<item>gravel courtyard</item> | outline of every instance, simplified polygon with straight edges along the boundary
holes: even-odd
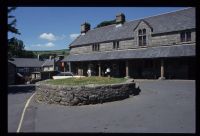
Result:
[[[195,81],[193,80],[136,80],[137,85],[139,85],[141,90],[140,94],[136,96],[120,101],[106,103],[93,105],[75,106],[67,106],[51,105],[35,103],[33,99],[26,112],[25,117],[23,122],[21,131],[24,132],[109,132],[136,133],[195,133]]]

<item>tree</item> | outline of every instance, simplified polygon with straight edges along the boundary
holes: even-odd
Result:
[[[24,44],[22,40],[18,40],[18,39],[14,37],[10,39],[8,39],[8,55],[9,59],[11,57],[19,57],[21,51],[22,52],[24,49]]]
[[[115,20],[112,20],[108,21],[104,21],[97,25],[97,28],[104,26],[111,25],[111,24],[115,24],[117,22]]]
[[[62,51],[62,55],[65,55],[66,54],[64,50]]]
[[[9,58],[14,57],[18,57],[23,58],[21,57],[26,58],[35,58],[36,56],[32,51],[28,51],[24,50],[25,45],[24,44],[22,40],[18,40],[18,39],[14,37],[10,39],[8,39],[8,56]]]
[[[12,19],[10,23],[8,23],[8,32],[14,33],[15,34],[19,34],[20,36],[20,33],[18,29],[16,28],[16,24],[17,20],[16,20],[15,16],[9,14],[13,11],[16,10],[16,7],[10,7],[12,8],[8,8],[8,19]]]

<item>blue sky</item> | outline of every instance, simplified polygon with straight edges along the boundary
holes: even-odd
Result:
[[[15,36],[16,37],[24,42],[26,50],[53,50],[66,49],[70,43],[74,40],[76,36],[80,34],[80,25],[86,21],[90,23],[92,30],[98,24],[103,21],[107,20],[111,20],[115,19],[116,14],[120,13],[124,13],[126,17],[126,21],[130,21],[150,16],[161,14],[178,10],[186,8],[187,7],[19,7],[11,14],[16,16],[17,22],[17,27],[21,33],[21,35],[16,35],[9,33],[8,38]]]

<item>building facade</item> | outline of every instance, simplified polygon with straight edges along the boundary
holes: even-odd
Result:
[[[44,71],[63,71],[63,72],[69,69],[66,68],[69,68],[65,66],[68,66],[63,64],[65,63],[61,61],[65,58],[64,57],[63,55],[57,55],[59,56],[55,57],[55,59],[50,56],[49,59],[46,60],[42,65],[43,72]]]
[[[36,58],[13,58],[8,60],[8,84],[14,84],[18,82],[19,74],[22,77],[30,77],[33,72],[41,72],[42,70],[42,63],[43,65],[44,61],[42,61]]]
[[[70,55],[64,60],[69,66],[69,70],[78,75],[87,75],[87,69],[90,67],[96,76],[104,76],[107,67],[111,68],[111,76],[118,77],[144,78],[151,79],[195,79],[195,51],[196,43],[195,8],[188,8],[182,10],[154,16],[132,21],[126,22],[124,14],[118,14],[116,17],[116,24],[114,24],[90,30],[90,24],[86,23],[81,25],[81,35],[70,44]]]

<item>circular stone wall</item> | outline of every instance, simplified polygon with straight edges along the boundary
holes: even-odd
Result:
[[[107,102],[119,100],[121,100],[129,97],[129,95],[136,95],[140,92],[139,88],[135,88],[135,83],[130,81],[127,82],[118,84],[102,85],[95,85],[75,86],[59,85],[55,85],[45,84],[44,82],[40,82],[36,83],[36,95],[35,99],[38,101],[47,103],[52,104],[57,104],[73,106],[76,105],[80,105],[93,104]]]

